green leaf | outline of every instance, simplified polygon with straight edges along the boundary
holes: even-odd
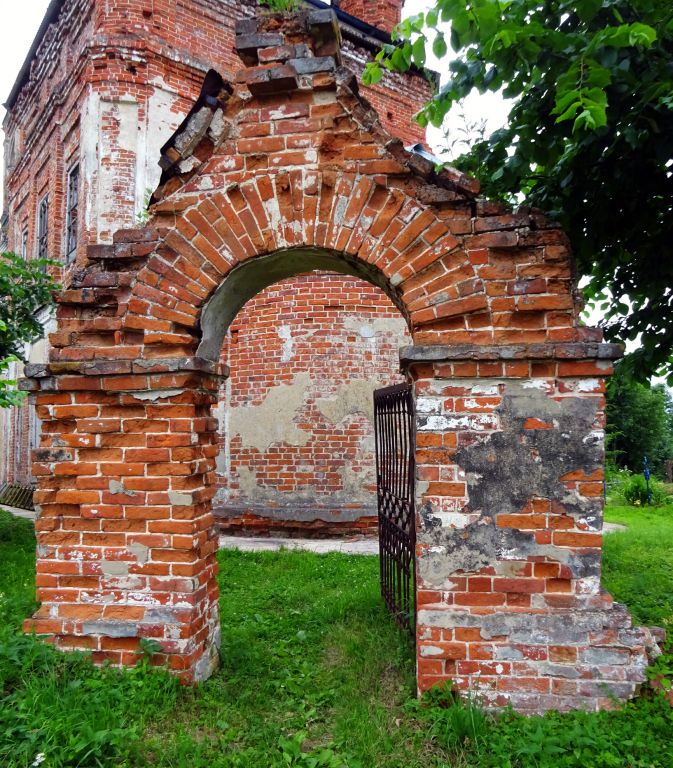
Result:
[[[433,54],[438,58],[443,58],[446,54],[448,50],[447,44],[443,33],[438,33],[435,38],[432,46]]]
[[[554,108],[550,114],[561,114],[566,112],[569,108],[575,104],[580,105],[581,94],[578,90],[575,89],[557,94],[556,103]]]
[[[368,62],[363,70],[362,81],[365,86],[369,86],[374,85],[382,80],[383,72],[381,66],[376,62]]]
[[[456,28],[452,28],[450,34],[450,38],[452,49],[456,52],[460,51],[462,44],[461,38]],[[435,46],[437,43],[437,38],[435,41]]]
[[[393,69],[404,72],[408,71],[411,62],[406,50],[407,46],[403,48],[397,48],[390,57],[390,63]]]
[[[641,23],[635,23],[630,26],[629,40],[631,45],[640,45],[648,47],[657,39],[657,34],[655,29],[648,25]]]
[[[570,104],[557,118],[555,122],[558,124],[565,121],[573,119],[576,115],[578,110],[582,107],[581,101],[577,100]]]
[[[412,46],[412,55],[414,64],[419,69],[424,67],[426,58],[425,47],[425,37],[419,37],[414,42]]]

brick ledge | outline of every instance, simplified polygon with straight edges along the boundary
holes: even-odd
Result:
[[[569,342],[567,343],[551,343],[496,345],[440,345],[408,346],[400,348],[400,361],[402,365],[417,363],[439,362],[469,360],[494,360],[498,361],[519,360],[617,360],[623,357],[624,351],[622,344],[586,342]]]

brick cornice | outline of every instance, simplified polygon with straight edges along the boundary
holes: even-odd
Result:
[[[587,342],[570,342],[565,343],[514,344],[510,345],[455,345],[450,346],[440,345],[407,346],[400,349],[400,360],[403,367],[417,363],[427,363],[472,360],[487,360],[502,361],[525,360],[618,360],[624,355],[622,344]]]

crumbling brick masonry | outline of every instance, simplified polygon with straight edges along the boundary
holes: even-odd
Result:
[[[407,319],[415,345],[402,350],[402,362],[414,382],[417,405],[417,508],[418,688],[448,679],[480,693],[488,703],[532,711],[608,705],[608,693],[626,699],[644,677],[650,632],[630,627],[628,615],[600,590],[603,435],[603,381],[620,351],[580,324],[566,236],[536,211],[510,211],[478,199],[478,183],[450,169],[437,174],[432,163],[407,152],[384,131],[375,112],[359,96],[353,75],[339,67],[338,33],[331,11],[284,17],[267,15],[238,25],[238,49],[245,64],[232,86],[211,75],[207,95],[167,146],[152,220],[145,229],[117,232],[114,244],[88,248],[88,264],[62,294],[49,365],[29,370],[44,429],[34,468],[39,478],[38,612],[26,628],[50,635],[60,648],[91,648],[95,658],[130,664],[140,637],[157,638],[170,665],[189,680],[205,679],[217,663],[218,629],[215,536],[211,504],[215,491],[217,423],[210,412],[227,369],[218,361],[225,332],[244,302],[271,284],[312,269],[346,272],[382,288]],[[267,124],[270,133],[250,142],[245,126]]]

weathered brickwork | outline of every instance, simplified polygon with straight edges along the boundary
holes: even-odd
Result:
[[[336,5],[346,12],[374,26],[385,30],[389,32],[392,31],[393,27],[401,21],[401,4],[393,0],[339,0],[333,5]]]
[[[329,273],[314,273],[282,281],[264,290],[248,302],[235,319],[226,337],[222,358],[232,372],[223,387],[219,405],[221,444],[218,462],[219,488],[214,507],[222,527],[259,532],[317,534],[376,532],[376,486],[372,416],[374,388],[404,381],[399,372],[399,346],[410,341],[403,317],[382,290],[362,280]]]
[[[48,198],[48,254],[63,266],[54,270],[59,279],[70,281],[75,269],[84,263],[87,245],[112,243],[113,233],[121,227],[132,227],[159,180],[160,169],[157,163],[162,145],[171,136],[197,98],[205,74],[212,65],[228,80],[233,80],[241,64],[234,46],[235,20],[252,16],[258,9],[257,0],[200,0],[106,3],[101,0],[64,0],[34,53],[28,74],[12,96],[4,126],[7,137],[5,197],[8,245],[18,251],[27,231],[27,257],[36,256],[39,203]],[[423,141],[423,133],[411,118],[430,93],[426,81],[418,74],[409,77],[387,73],[382,83],[366,90],[391,132],[408,144]],[[0,479],[29,484],[31,480],[29,453],[32,417],[25,406],[0,423],[3,458],[0,462]],[[386,3],[386,14],[379,18],[367,7],[364,19],[375,25],[386,19],[384,26],[367,31],[342,23],[344,64],[359,73],[396,12],[399,16],[401,0]],[[68,256],[65,237],[68,171],[80,164],[80,199],[76,251]],[[246,135],[252,143],[270,129],[265,123],[247,125]],[[399,365],[391,356],[389,376],[396,375]],[[344,11],[359,12],[344,2]],[[30,362],[45,362],[33,354]]]
[[[175,134],[163,163],[167,173],[147,228],[116,232],[114,244],[89,247],[88,263],[61,297],[49,365],[28,370],[45,430],[34,468],[40,477],[38,535],[38,613],[26,626],[50,635],[59,646],[92,648],[97,658],[131,663],[140,637],[157,637],[170,664],[190,681],[205,678],[217,661],[218,627],[212,503],[216,484],[217,420],[210,415],[227,369],[219,362],[223,339],[234,317],[250,298],[273,283],[315,269],[345,272],[380,286],[408,320],[414,345],[401,356],[415,382],[418,407],[418,688],[451,678],[483,694],[492,706],[509,702],[522,711],[607,705],[603,682],[619,697],[628,697],[644,675],[648,630],[631,630],[626,612],[600,591],[603,378],[620,351],[580,325],[565,236],[539,214],[478,202],[478,183],[450,169],[437,175],[432,164],[404,151],[357,94],[352,74],[338,67],[337,29],[329,12],[283,18],[271,16],[239,25],[239,47],[246,64],[232,89],[224,87]],[[269,134],[250,140],[248,125],[269,124]]]
[[[573,359],[574,355],[595,357],[604,350],[573,344],[515,350],[472,350],[461,360],[461,349],[448,350],[450,358],[441,362],[409,363],[417,393],[419,538],[418,613],[419,686],[422,691],[449,677],[461,688],[477,692],[489,706],[513,705],[519,712],[610,705],[612,698],[630,697],[643,677],[651,637],[647,631],[631,628],[629,615],[600,586],[602,533],[604,396],[603,378],[611,371],[611,360]],[[411,358],[424,356],[420,350],[412,350]],[[429,356],[437,360],[441,350],[432,350]]]
[[[150,7],[140,0],[111,4],[95,0],[64,0],[33,54],[28,74],[12,94],[3,127],[6,135],[5,210],[9,248],[19,251],[23,230],[28,230],[28,255],[34,255],[36,244],[37,205],[47,193],[50,201],[49,252],[54,258],[65,258],[65,175],[75,162],[82,162],[82,198],[87,200],[86,213],[80,217],[78,258],[82,259],[88,242],[111,242],[113,232],[121,226],[132,226],[147,196],[159,180],[156,159],[160,146],[171,135],[198,95],[204,74],[213,64],[226,79],[232,79],[240,64],[234,48],[234,25],[237,19],[251,17],[258,8],[257,0],[192,0],[177,4],[168,0],[154,0]],[[416,111],[430,93],[422,77],[397,78],[392,75],[372,89],[366,89],[378,102],[399,105],[400,97],[406,106],[404,118]],[[347,39],[345,62],[358,72],[370,56],[374,41],[361,34]],[[421,128],[395,114],[390,117],[390,129],[396,123],[405,142],[423,141]]]

